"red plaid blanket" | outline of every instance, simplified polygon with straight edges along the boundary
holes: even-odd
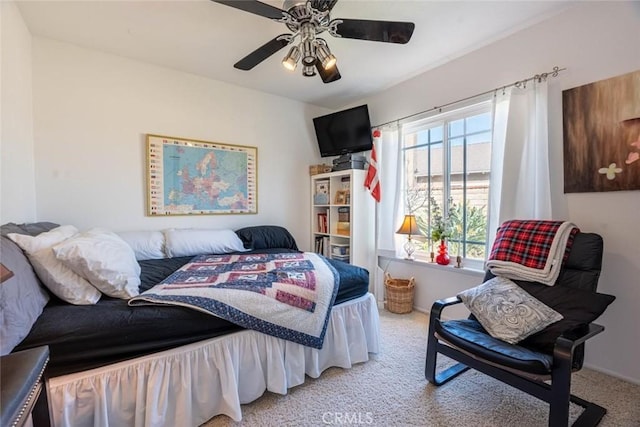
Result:
[[[499,228],[489,258],[491,260],[510,262],[529,268],[543,270],[549,267],[548,263],[553,242],[560,227],[565,221],[533,220],[511,220],[504,222]],[[570,231],[562,261],[566,261],[575,235],[580,230],[574,226]]]

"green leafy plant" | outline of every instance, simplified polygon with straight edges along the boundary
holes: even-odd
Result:
[[[445,239],[452,236],[453,230],[453,225],[452,218],[449,216],[443,217],[442,211],[440,207],[434,197],[431,197],[431,204],[432,212],[431,210],[432,220],[432,228],[431,237],[433,241],[437,241]]]

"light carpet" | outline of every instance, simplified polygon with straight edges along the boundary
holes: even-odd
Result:
[[[425,314],[416,312],[400,315],[381,311],[381,351],[367,362],[357,365],[350,369],[330,368],[317,379],[308,378],[304,384],[291,389],[285,396],[267,392],[259,399],[242,407],[243,417],[242,422],[236,422],[223,415],[212,418],[202,427],[235,426],[321,426],[326,425],[421,426],[539,427],[547,426],[548,404],[476,371],[470,370],[443,386],[436,387],[428,383],[424,376],[424,367],[428,318]],[[600,426],[640,427],[640,386],[586,368],[573,375],[572,393],[601,405],[609,409]],[[579,415],[581,408],[571,404],[571,422]],[[451,363],[450,359],[439,355],[439,367]]]

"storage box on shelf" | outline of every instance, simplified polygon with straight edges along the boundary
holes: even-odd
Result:
[[[371,274],[374,270],[375,264],[374,241],[374,200],[363,185],[366,174],[366,170],[352,169],[311,175],[311,202],[312,206],[311,241],[314,246],[312,250],[329,257],[351,263],[368,269]],[[329,203],[325,203],[325,199],[322,195],[326,194]],[[326,227],[322,225],[326,219]]]
[[[317,165],[311,165],[309,169],[310,173],[310,175],[314,175],[324,173],[331,172],[332,168],[331,166],[324,164],[319,164]]]

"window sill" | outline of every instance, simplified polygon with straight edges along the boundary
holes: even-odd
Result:
[[[475,276],[476,277],[483,277],[485,273],[483,270],[475,268],[463,266],[459,268],[455,266],[455,260],[448,265],[444,266],[428,260],[419,258],[412,260],[410,260],[396,256],[394,252],[389,250],[378,250],[378,257],[385,262],[398,262],[417,266],[421,268],[430,268],[453,273]],[[383,265],[385,263],[379,263]]]

